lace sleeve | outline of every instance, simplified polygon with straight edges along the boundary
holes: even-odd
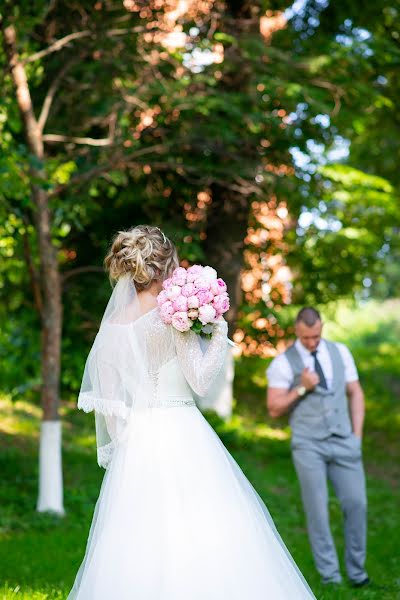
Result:
[[[207,392],[216,378],[221,368],[224,363],[227,349],[227,325],[226,321],[222,320],[216,323],[210,342],[205,353],[202,352],[198,336],[192,331],[181,333],[175,330],[175,342],[178,360],[185,377],[194,392],[200,396],[204,396]]]

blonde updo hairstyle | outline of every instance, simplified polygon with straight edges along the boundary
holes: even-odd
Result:
[[[138,291],[146,289],[155,280],[162,281],[170,276],[172,272],[179,264],[176,248],[172,241],[167,238],[158,227],[145,225],[139,225],[126,231],[119,231],[113,240],[109,251],[104,261],[105,267],[112,280],[117,280],[126,274],[130,275]]]

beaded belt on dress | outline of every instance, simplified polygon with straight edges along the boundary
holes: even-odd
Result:
[[[191,397],[185,396],[172,396],[164,398],[155,398],[151,404],[151,408],[160,408],[177,407],[196,406],[195,400]]]

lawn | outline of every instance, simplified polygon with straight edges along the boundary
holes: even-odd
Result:
[[[337,589],[328,589],[321,585],[314,568],[307,538],[297,482],[290,458],[288,429],[285,420],[271,422],[266,416],[264,407],[266,362],[258,359],[241,359],[237,365],[235,389],[236,404],[234,417],[226,424],[213,415],[208,416],[223,441],[265,501],[284,540],[319,600],[400,600],[400,489],[400,400],[400,355],[398,351],[400,305],[387,302],[384,307],[372,303],[356,312],[343,305],[326,327],[330,338],[347,342],[355,354],[367,400],[367,416],[364,452],[368,483],[369,511],[368,570],[372,579],[383,587],[352,591],[346,584]],[[64,475],[66,516],[60,519],[36,513],[38,432],[40,415],[39,409],[22,399],[13,404],[5,396],[0,399],[0,454],[2,481],[0,492],[0,600],[19,599],[30,600],[65,599],[83,554],[92,514],[103,473],[95,464],[93,418],[76,410],[72,401],[63,403],[64,435]],[[341,514],[336,499],[331,498],[332,527],[341,558],[343,554]]]

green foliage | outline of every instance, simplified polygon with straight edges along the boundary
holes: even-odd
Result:
[[[355,292],[362,295],[398,296],[398,270],[395,265],[399,258],[398,237],[400,215],[399,204],[399,173],[397,165],[400,151],[396,102],[399,93],[397,71],[400,57],[399,36],[399,3],[376,2],[368,8],[361,2],[342,3],[329,3],[307,2],[294,18],[293,23],[298,31],[302,31],[302,41],[297,43],[298,52],[306,61],[329,68],[329,82],[337,106],[323,126],[339,136],[332,148],[343,146],[343,138],[349,142],[349,156],[342,155],[349,165],[330,164],[331,141],[326,139],[315,155],[314,144],[305,149],[307,175],[303,187],[304,208],[312,217],[311,224],[298,229],[291,237],[293,251],[292,262],[301,281],[296,287],[296,300],[309,302],[328,301],[339,296],[348,296]]]
[[[325,302],[357,293],[361,293],[378,279],[388,263],[388,257],[392,252],[395,256],[400,250],[398,233],[400,226],[400,215],[397,192],[388,181],[375,175],[370,175],[346,165],[340,164],[333,164],[319,168],[320,179],[319,203],[314,212],[315,223],[306,229],[299,228],[296,242],[298,251],[291,256],[292,264],[300,272],[306,268],[307,275],[298,287],[296,300],[306,297],[308,302]]]
[[[149,4],[148,12],[128,11],[122,3],[108,11],[106,2],[50,3],[43,2],[2,2],[4,19],[16,25],[19,51],[24,60],[36,117],[53,85],[58,84],[43,134],[61,136],[58,142],[45,137],[45,157],[40,163],[28,151],[3,48],[0,48],[0,63],[4,68],[0,106],[0,218],[0,285],[1,317],[13,312],[14,326],[2,320],[0,342],[11,362],[5,369],[7,390],[17,389],[16,376],[37,384],[39,364],[36,351],[22,355],[12,340],[38,324],[26,258],[38,269],[34,214],[30,197],[31,167],[42,168],[39,184],[51,195],[52,241],[57,248],[64,285],[65,338],[63,344],[63,390],[75,393],[80,381],[81,367],[110,288],[100,274],[89,273],[87,267],[99,268],[113,232],[144,221],[162,226],[177,243],[182,258],[191,261],[217,261],[210,248],[215,234],[212,225],[216,206],[233,214],[251,209],[252,201],[276,197],[288,205],[291,224],[280,247],[271,235],[261,250],[283,252],[294,273],[293,302],[326,302],[338,297],[374,294],[382,298],[399,294],[398,136],[394,135],[398,92],[397,68],[399,60],[397,6],[381,2],[366,10],[362,3],[321,3],[311,0],[291,7],[292,19],[266,42],[260,34],[255,15],[267,10],[284,10],[291,3],[255,2],[251,19],[247,22],[247,3],[227,2],[224,10],[180,18],[187,37],[185,48],[170,48],[152,34],[162,31],[165,6]],[[349,165],[333,164],[329,154],[344,139],[351,141]],[[74,32],[85,32],[58,50],[29,62],[29,57]],[[251,322],[255,306],[244,305],[242,323],[251,335],[258,335]],[[284,324],[278,312],[261,302],[257,309]],[[239,263],[226,251],[220,262],[227,269]],[[228,248],[240,247],[245,234],[244,224]],[[198,194],[207,191],[212,203],[200,206]],[[292,160],[294,148],[307,159],[304,165]],[[313,215],[309,225],[299,226],[299,216]],[[222,219],[221,236],[234,227]],[[203,61],[219,48],[218,61]]]

